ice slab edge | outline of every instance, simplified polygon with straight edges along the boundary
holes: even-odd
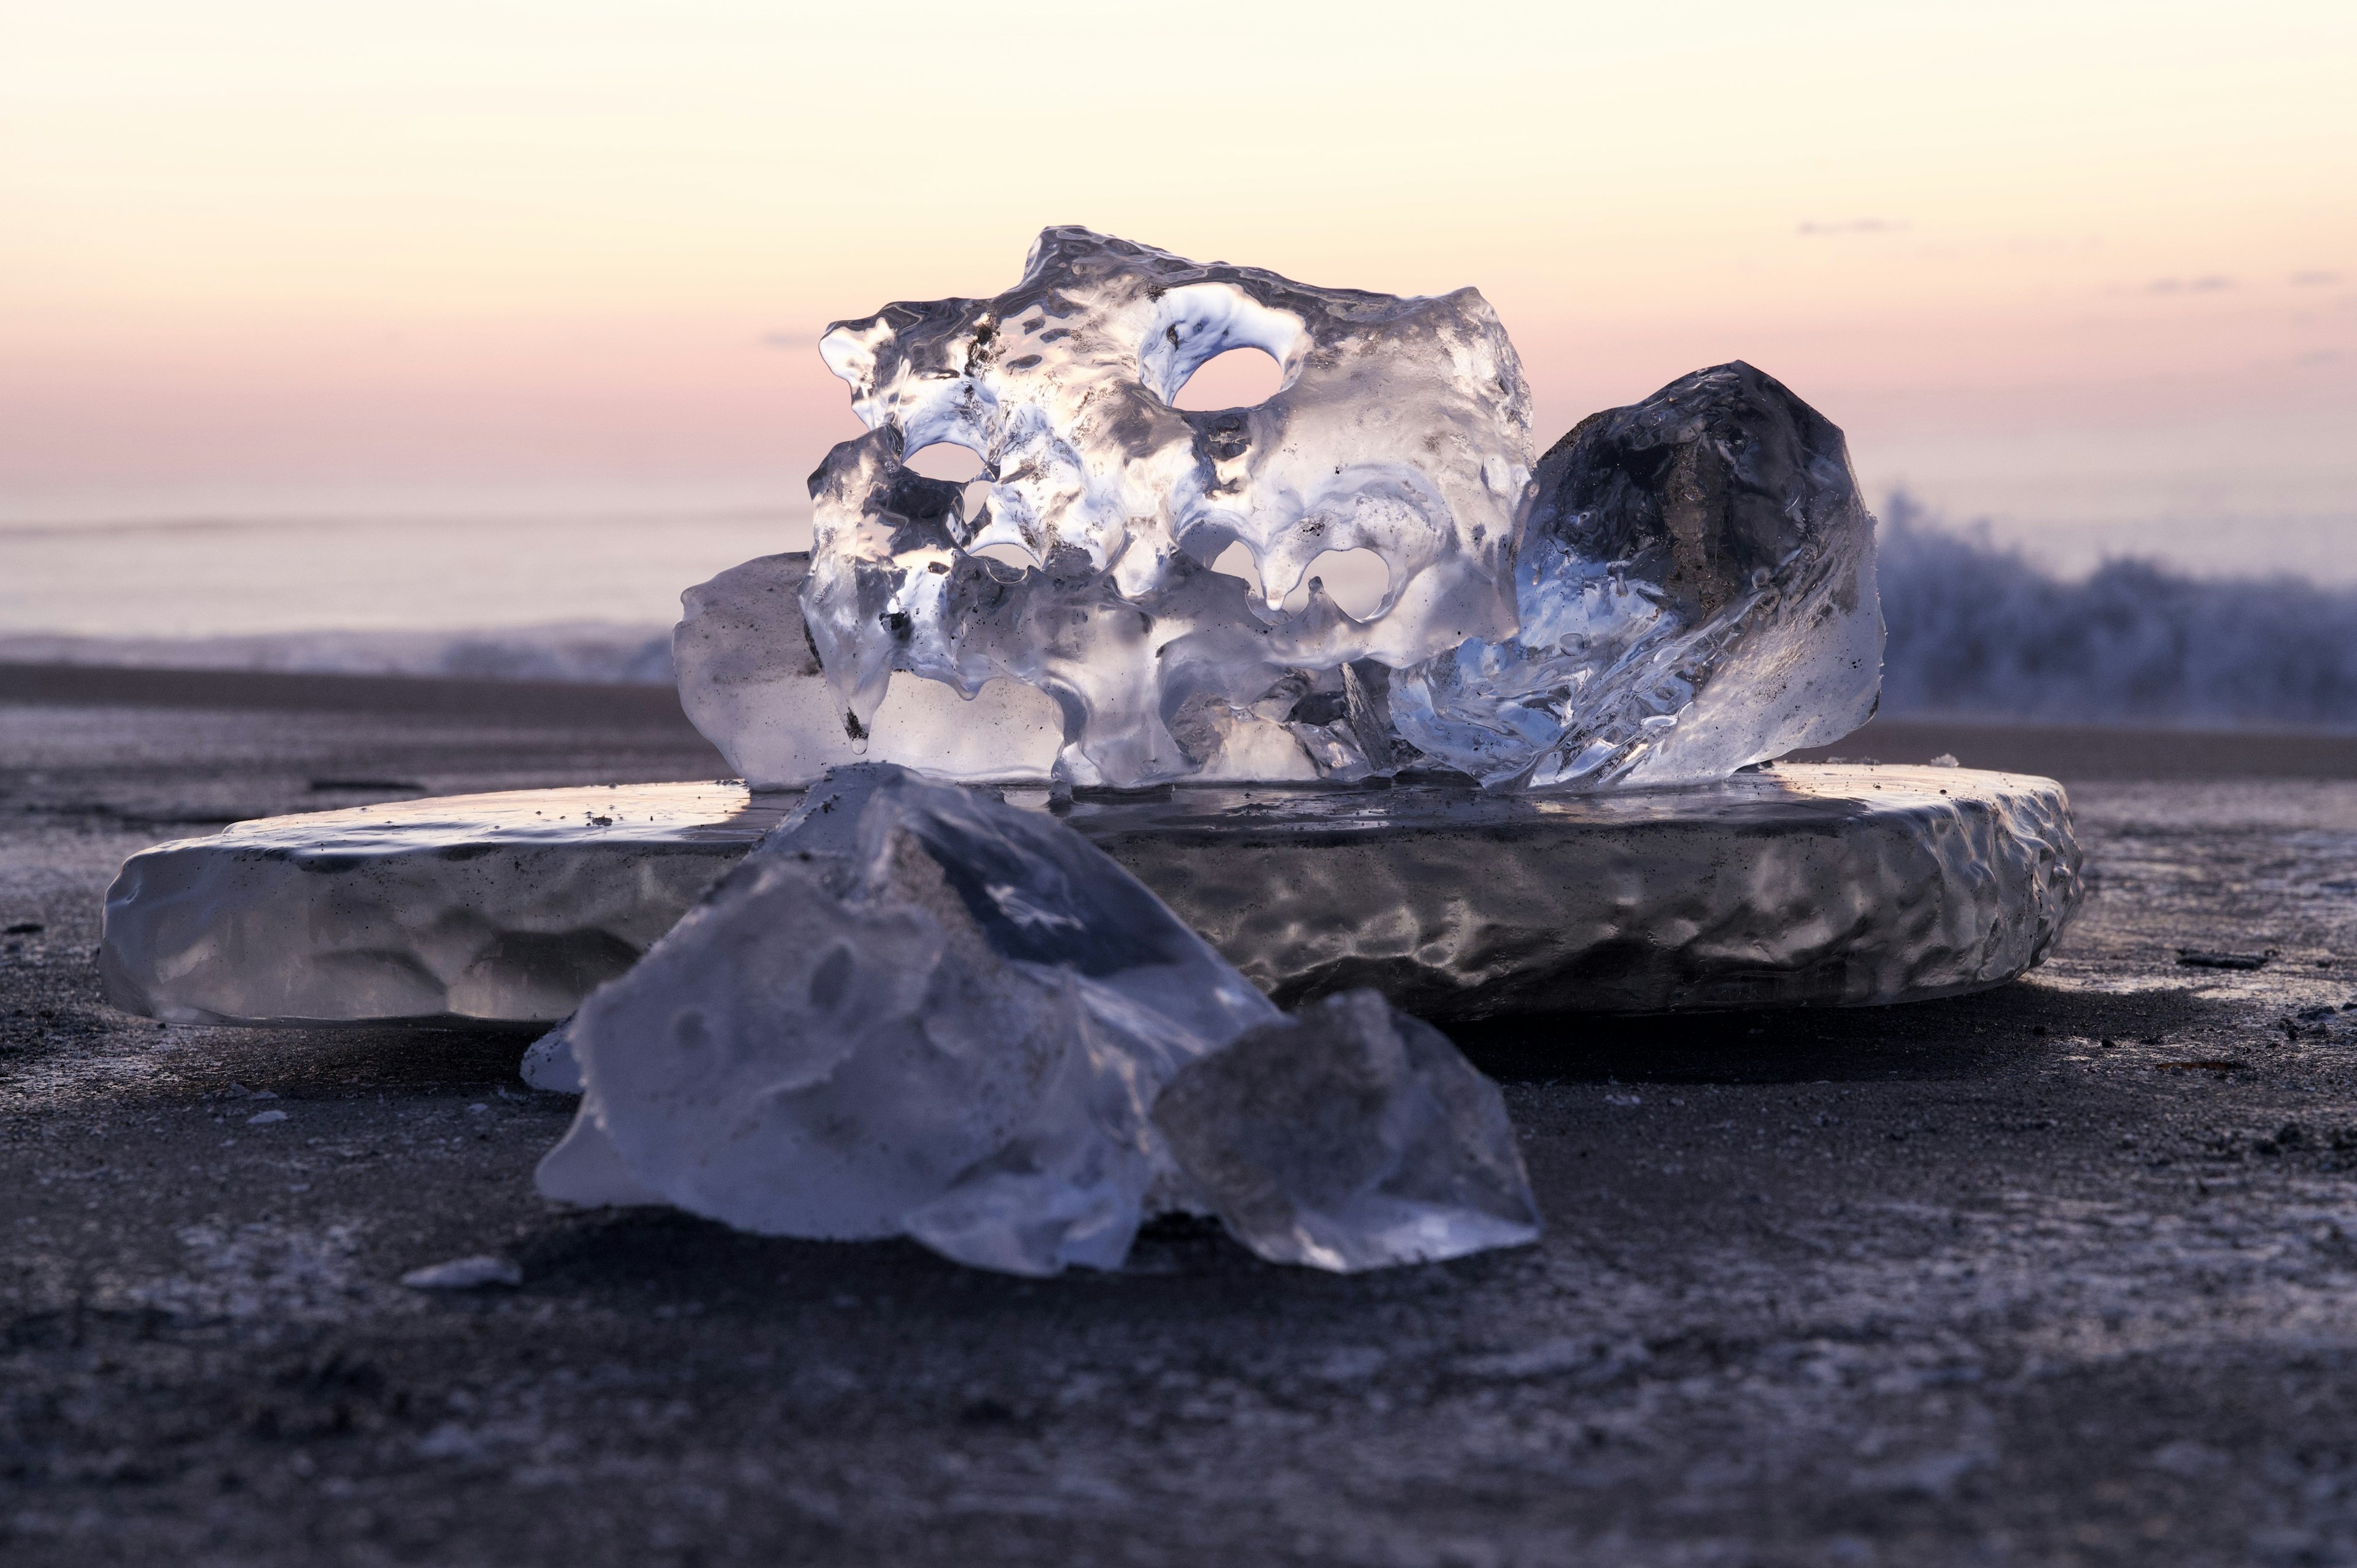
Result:
[[[1878,1004],[1968,993],[2011,980],[2044,959],[2084,895],[2083,859],[2061,785],[2042,779],[1942,768],[1792,768],[1746,774],[1712,786],[1562,800],[1403,789],[1173,818],[1169,807],[1109,802],[1075,810],[1074,823],[1159,895],[1282,1005],[1371,985],[1411,1015],[1440,1021],[1544,1012],[1662,1012],[1736,1007]]]
[[[2082,858],[2062,786],[2048,779],[1962,769],[1820,765],[1765,768],[1703,788],[1535,799],[1426,785],[1382,789],[1191,789],[1153,798],[1076,800],[1064,820],[1133,874],[1282,1006],[1368,984],[1415,1015],[1445,1022],[1523,1011],[1623,1011],[1898,1003],[1976,990],[2014,978],[2046,956],[2083,895]],[[246,822],[133,855],[109,892],[100,966],[112,1001],[135,1013],[187,1023],[554,1022],[631,963],[800,800],[705,784],[525,791],[415,801]]]
[[[759,835],[786,816],[793,799],[756,799],[734,782],[500,792],[256,820],[130,856],[109,889],[99,966],[109,998],[128,1010],[178,1023],[311,1023],[402,1020],[522,1024],[563,1018],[596,986],[630,967]]]

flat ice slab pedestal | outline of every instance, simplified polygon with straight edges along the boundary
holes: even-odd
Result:
[[[1516,1013],[1889,1004],[1974,991],[2014,979],[2045,956],[2082,897],[2081,858],[2061,786],[2044,779],[1954,768],[1815,765],[1765,768],[1706,787],[1590,795],[1497,795],[1458,786],[1187,788],[1071,802],[1063,818],[1136,875],[1281,1005],[1370,984],[1412,1013],[1441,1021]],[[800,799],[707,783],[570,789],[443,798],[250,822],[133,856],[109,893],[102,966],[111,998],[125,1009],[177,1022],[230,1024],[408,1022],[523,1024],[562,1019],[597,984],[620,973]],[[1009,792],[1046,809],[1045,790]]]

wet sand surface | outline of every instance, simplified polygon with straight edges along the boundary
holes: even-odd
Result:
[[[1458,1037],[1504,1084],[1550,1229],[1539,1248],[1351,1279],[1271,1268],[1200,1227],[1153,1231],[1123,1273],[1028,1283],[957,1269],[910,1245],[768,1241],[669,1213],[556,1213],[533,1197],[529,1174],[572,1110],[514,1079],[524,1036],[161,1027],[104,1005],[91,967],[102,890],[128,853],[231,819],[429,792],[714,776],[718,760],[660,703],[307,676],[69,686],[0,670],[0,1562],[36,1563],[2357,1563],[2357,742],[1881,724],[1833,752],[2054,771],[2072,786],[2094,890],[2057,957],[2026,981],[1977,997],[1879,1011],[1500,1023]],[[521,1285],[452,1295],[404,1289],[404,1272],[475,1252],[517,1262]],[[2275,956],[2258,971],[2185,968],[2179,948]]]

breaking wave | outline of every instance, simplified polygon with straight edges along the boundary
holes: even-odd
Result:
[[[1880,592],[1888,635],[1882,700],[1884,713],[2118,723],[2357,727],[2357,590],[2324,588],[2298,577],[2198,578],[2143,558],[2115,558],[2080,580],[2051,576],[2015,550],[1994,545],[1982,531],[1951,530],[1903,494],[1886,506],[1878,542]]]

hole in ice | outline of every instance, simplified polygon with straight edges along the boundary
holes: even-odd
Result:
[[[963,515],[970,521],[975,519],[989,500],[992,489],[991,481],[985,478],[970,481],[964,488]]]
[[[1023,545],[1011,542],[998,542],[971,552],[975,555],[990,558],[1020,568],[1032,568],[1040,564],[1038,557]]]
[[[1286,600],[1286,610],[1296,613],[1307,607],[1308,597],[1308,584],[1311,578],[1321,579],[1328,595],[1345,614],[1357,620],[1366,620],[1381,605],[1389,585],[1389,571],[1382,556],[1369,548],[1325,552],[1310,563],[1301,583]]]
[[[1253,407],[1264,402],[1280,390],[1283,377],[1277,360],[1266,351],[1254,346],[1229,349],[1201,364],[1170,400],[1173,407],[1190,412],[1210,412]]]
[[[1283,607],[1286,614],[1297,614],[1308,607],[1309,578],[1322,579],[1329,596],[1351,618],[1365,620],[1380,607],[1389,585],[1389,571],[1381,555],[1371,549],[1325,552],[1312,561],[1299,584],[1286,596]],[[1232,542],[1211,564],[1211,569],[1243,580],[1256,598],[1261,592],[1261,578],[1250,549],[1241,542]]]
[[[985,472],[982,457],[967,448],[949,442],[933,442],[905,458],[905,467],[927,478],[957,481],[970,481],[983,477]]]
[[[1261,582],[1255,561],[1249,548],[1239,540],[1231,543],[1211,564],[1211,570],[1242,579],[1256,597],[1261,592]]]

